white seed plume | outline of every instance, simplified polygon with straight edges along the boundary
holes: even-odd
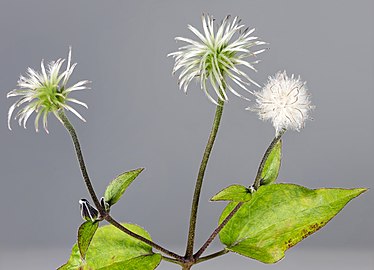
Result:
[[[255,51],[251,51],[252,47],[265,44],[267,43],[258,40],[258,37],[251,36],[255,29],[246,28],[236,16],[231,21],[230,16],[226,16],[219,26],[216,32],[214,28],[214,20],[212,16],[206,15],[202,15],[203,32],[199,32],[195,27],[188,25],[188,28],[197,36],[198,40],[193,40],[188,38],[176,37],[176,41],[182,41],[188,44],[179,48],[179,51],[167,55],[175,57],[175,64],[173,70],[173,74],[179,70],[181,70],[178,80],[179,87],[186,93],[190,82],[195,78],[199,78],[201,88],[213,104],[218,102],[210,95],[207,85],[208,79],[218,98],[223,101],[228,101],[226,90],[230,91],[235,95],[242,98],[248,99],[237,92],[230,83],[234,82],[240,88],[252,93],[247,87],[251,84],[261,87],[256,82],[249,77],[246,73],[239,69],[239,66],[244,66],[256,72],[254,65],[260,61],[256,59],[254,62],[249,62],[243,59],[250,57],[255,57],[266,49],[262,49]],[[230,82],[226,79],[232,80]]]
[[[72,92],[89,88],[85,85],[90,82],[85,80],[68,87],[66,85],[77,63],[71,64],[71,48],[69,48],[68,60],[66,70],[60,73],[60,70],[66,59],[59,59],[48,64],[46,69],[43,59],[41,62],[41,72],[38,72],[31,68],[28,68],[26,77],[21,75],[18,84],[19,88],[11,91],[7,94],[7,97],[21,97],[10,108],[8,112],[8,127],[11,129],[10,123],[14,110],[27,103],[27,105],[20,109],[14,118],[18,118],[19,125],[25,128],[27,121],[33,112],[36,112],[35,125],[36,132],[39,128],[39,120],[42,116],[42,121],[44,129],[48,134],[47,123],[48,113],[53,112],[56,117],[60,120],[57,111],[63,109],[70,111],[83,121],[85,120],[74,108],[66,103],[70,102],[78,104],[87,108],[86,104],[73,98],[67,96]]]
[[[310,119],[310,110],[314,108],[311,104],[310,97],[306,86],[306,82],[301,81],[300,76],[296,78],[293,73],[289,79],[285,71],[283,72],[278,72],[274,77],[270,77],[267,83],[262,90],[254,93],[256,97],[256,104],[251,108],[246,108],[248,109],[257,112],[260,118],[265,121],[267,120],[271,121],[276,131],[277,136],[283,129],[290,130],[288,129],[299,131],[303,128],[307,119]]]

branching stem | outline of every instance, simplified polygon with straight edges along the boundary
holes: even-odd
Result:
[[[180,265],[183,265],[183,263],[179,260],[169,257],[163,255],[162,258],[164,260],[168,262]]]
[[[176,259],[181,262],[185,262],[185,259],[181,256],[174,253],[164,248],[150,240],[139,235],[126,228],[120,224],[120,223],[113,219],[110,215],[106,215],[105,220],[125,233],[141,241],[166,254]]]
[[[183,263],[186,260],[181,256],[176,254],[164,248],[150,240],[143,237],[129,230],[123,226],[118,222],[111,217],[101,206],[97,196],[95,192],[88,174],[81,149],[78,137],[74,128],[66,116],[63,110],[58,111],[58,116],[64,126],[68,131],[72,139],[82,175],[87,188],[92,199],[96,207],[99,211],[101,216],[108,222],[122,231],[127,234],[141,241],[162,252],[170,256]]]
[[[198,261],[200,257],[203,253],[208,247],[214,239],[218,234],[224,227],[235,214],[240,208],[243,204],[243,202],[239,202],[235,207],[226,217],[213,232],[208,239],[194,256],[194,259]]]
[[[219,233],[235,214],[240,208],[243,204],[243,202],[239,202],[235,207],[226,217],[222,222],[213,232],[208,239],[194,256],[194,259],[198,262],[200,257],[214,239]],[[282,136],[285,132],[287,130],[283,129],[277,135],[273,140],[267,149],[262,159],[259,167],[258,170],[255,181],[253,186],[257,190],[259,187],[261,183],[261,175],[265,165],[267,159],[271,152]]]
[[[224,249],[224,250],[219,251],[209,255],[199,258],[196,262],[196,263],[200,263],[217,257],[221,256],[228,253],[229,251]]]

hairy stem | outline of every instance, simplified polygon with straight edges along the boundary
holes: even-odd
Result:
[[[223,255],[229,252],[229,251],[224,249],[224,250],[219,251],[209,255],[199,258],[196,262],[197,263],[203,262],[209,260]]]
[[[273,140],[267,149],[262,159],[259,167],[257,173],[253,186],[254,189],[256,190],[260,187],[261,183],[261,175],[265,165],[267,159],[273,149],[278,142],[286,131],[286,129],[282,129],[278,134]]]
[[[239,202],[235,207],[222,222],[213,232],[208,239],[194,256],[194,260],[198,261],[200,257],[203,253],[208,247],[214,239],[224,227],[240,208],[243,204],[243,202]],[[282,136],[285,132],[287,130],[283,129],[277,135],[273,140],[267,149],[261,161],[255,180],[254,185],[253,185],[256,190],[258,189],[261,183],[261,175],[265,165],[267,159],[269,155]]]
[[[198,260],[203,253],[208,247],[214,239],[218,234],[224,227],[235,214],[240,208],[243,204],[243,202],[239,202],[235,207],[222,222],[213,232],[208,239],[194,256],[194,260]]]
[[[139,235],[129,230],[123,226],[118,222],[111,217],[110,215],[106,215],[105,218],[105,220],[125,233],[141,241],[166,254],[176,259],[181,262],[185,262],[185,259],[181,256],[174,253],[164,248],[150,240]]]
[[[102,217],[111,224],[119,229],[125,233],[141,241],[162,252],[176,259],[181,262],[184,262],[185,260],[182,256],[178,255],[143,237],[129,230],[123,226],[118,222],[111,217],[101,206],[97,196],[95,192],[89,177],[86,167],[81,149],[78,137],[74,128],[66,116],[63,110],[60,110],[58,113],[59,118],[62,122],[64,126],[68,131],[71,136],[75,149],[77,157],[80,167],[83,178],[88,190],[91,197],[96,207],[99,211],[101,216]]]
[[[75,149],[76,154],[79,164],[82,175],[87,188],[90,195],[97,209],[99,210],[100,214],[104,214],[104,208],[103,210],[101,206],[98,198],[95,192],[89,177],[84,160],[79,141],[75,129],[66,116],[63,110],[59,110],[58,115],[64,126],[68,131],[72,139]]]
[[[223,111],[224,102],[219,99],[217,105],[214,119],[213,124],[209,138],[205,149],[196,181],[191,210],[190,219],[188,239],[185,258],[192,258],[193,254],[197,216],[199,202],[203,180],[205,172],[211,152],[217,133],[220,123]]]
[[[184,264],[179,260],[169,257],[162,255],[162,259],[168,262],[180,265]]]

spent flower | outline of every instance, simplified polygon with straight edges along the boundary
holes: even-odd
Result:
[[[19,125],[25,128],[27,121],[33,112],[36,112],[35,125],[36,132],[39,128],[39,120],[42,116],[43,127],[48,134],[47,123],[48,113],[52,112],[60,120],[58,113],[59,110],[65,110],[70,111],[83,121],[85,120],[74,108],[66,103],[70,102],[78,104],[87,108],[86,104],[73,98],[68,97],[71,92],[88,88],[86,85],[90,82],[86,80],[80,81],[67,88],[67,83],[77,63],[71,64],[71,48],[69,48],[66,70],[60,71],[65,59],[60,59],[51,62],[45,67],[43,59],[41,62],[41,72],[36,71],[28,67],[26,76],[21,75],[17,84],[19,88],[11,91],[7,94],[7,97],[21,97],[10,108],[8,112],[8,127],[11,129],[10,123],[14,110],[24,104],[28,104],[20,109],[15,116],[15,119],[18,118]]]
[[[208,90],[207,83],[208,79],[218,98],[223,101],[229,100],[226,93],[227,89],[237,96],[242,98],[247,99],[236,91],[227,79],[228,78],[242,89],[252,93],[247,87],[251,84],[261,87],[256,82],[249,77],[246,73],[239,69],[239,66],[244,66],[256,72],[254,65],[260,61],[256,60],[250,63],[244,59],[255,56],[266,50],[262,49],[255,51],[251,51],[252,47],[266,43],[251,35],[256,29],[246,28],[241,22],[238,17],[230,18],[230,16],[226,16],[218,27],[217,31],[215,31],[214,22],[214,17],[207,15],[202,15],[203,32],[199,32],[195,27],[188,25],[188,27],[198,38],[198,40],[180,37],[174,38],[178,41],[186,42],[187,45],[180,47],[178,51],[167,55],[175,57],[175,64],[173,70],[173,74],[179,70],[181,70],[178,80],[179,87],[186,93],[190,82],[195,78],[200,78],[200,87],[211,101],[216,104],[218,103],[211,95]]]
[[[248,109],[257,112],[260,118],[265,121],[267,120],[271,121],[276,131],[277,136],[282,130],[287,130],[289,129],[298,131],[303,128],[307,119],[310,119],[310,110],[314,108],[311,104],[310,96],[305,82],[301,80],[299,75],[296,79],[293,73],[289,78],[285,71],[282,72],[278,72],[274,77],[270,76],[268,81],[261,91],[255,92],[254,94],[256,98],[256,104],[252,107],[246,108]]]

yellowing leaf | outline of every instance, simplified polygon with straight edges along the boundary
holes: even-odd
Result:
[[[362,193],[367,190],[362,188],[356,189],[329,189],[325,188],[321,189],[313,190],[300,186],[291,184],[273,184],[271,185],[261,186],[252,196],[252,200],[243,204],[239,210],[223,229],[220,233],[220,240],[229,250],[265,263],[275,263],[284,257],[285,251],[321,228],[339,212],[348,202]],[[220,223],[230,213],[237,203],[230,203],[223,212],[220,219]]]

